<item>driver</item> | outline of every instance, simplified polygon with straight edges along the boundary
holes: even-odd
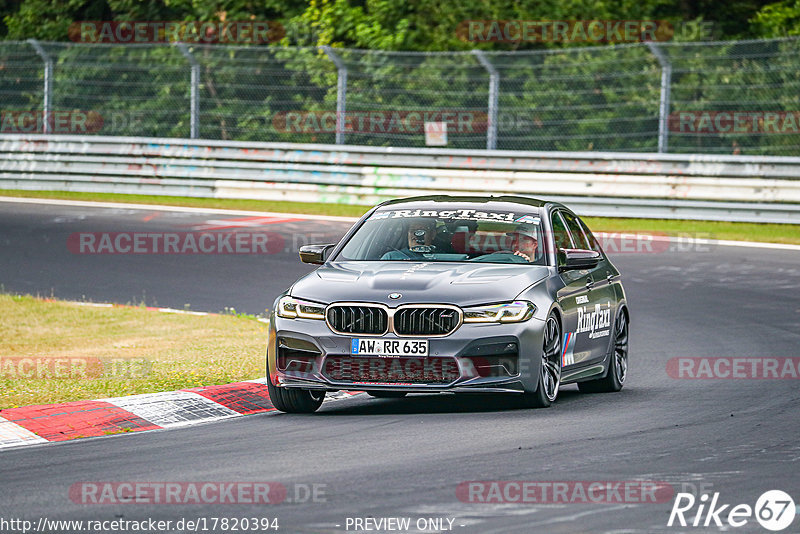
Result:
[[[419,218],[410,220],[407,227],[407,247],[397,250],[392,250],[384,254],[381,259],[388,260],[425,259],[425,254],[430,254],[434,252],[433,241],[436,235],[436,224],[435,219],[427,218]]]
[[[505,234],[511,238],[511,245],[514,255],[519,256],[527,262],[531,262],[536,258],[538,246],[538,235],[537,228],[533,226],[525,224],[521,224],[513,231]]]

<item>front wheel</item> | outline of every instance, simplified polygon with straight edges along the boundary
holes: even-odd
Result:
[[[280,411],[287,413],[313,413],[318,409],[324,400],[326,392],[322,391],[307,390],[294,388],[279,388],[273,385],[270,378],[268,376],[267,383],[270,400],[275,408]]]
[[[629,328],[626,314],[624,309],[620,309],[615,322],[614,333],[614,346],[607,373],[604,378],[582,382],[578,383],[579,390],[584,393],[618,392],[622,389],[627,375],[628,363]]]
[[[532,393],[524,393],[524,404],[529,407],[539,408],[548,407],[555,401],[559,391],[561,376],[561,345],[562,341],[560,321],[555,313],[551,313],[545,324],[543,340],[542,357],[537,390]]]

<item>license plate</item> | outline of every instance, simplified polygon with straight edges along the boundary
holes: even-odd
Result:
[[[428,340],[397,339],[353,338],[351,345],[351,355],[378,356],[394,357],[395,356],[428,356]]]

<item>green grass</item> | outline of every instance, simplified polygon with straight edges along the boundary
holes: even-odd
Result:
[[[650,232],[708,239],[767,242],[790,244],[800,244],[800,225],[759,223],[741,223],[710,221],[703,221],[656,219],[636,219],[584,217],[585,222],[594,231],[619,232],[629,232],[633,231],[646,233]]]
[[[102,398],[229,383],[265,376],[265,353],[268,326],[244,314],[203,316],[163,313],[139,307],[92,307],[34,297],[0,294],[0,408]],[[26,359],[34,364],[22,364]]]
[[[593,231],[622,232],[650,232],[715,239],[800,244],[800,225],[744,223],[705,221],[585,217],[586,222]],[[361,206],[340,204],[224,199],[206,199],[202,198],[67,192],[0,190],[0,196],[9,196],[94,201],[138,203],[258,211],[358,217],[368,210],[370,206]]]

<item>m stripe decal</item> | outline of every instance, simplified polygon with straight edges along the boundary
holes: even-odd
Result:
[[[574,363],[573,351],[574,349],[575,333],[570,332],[564,334],[564,346],[562,354],[562,366],[569,365]]]

